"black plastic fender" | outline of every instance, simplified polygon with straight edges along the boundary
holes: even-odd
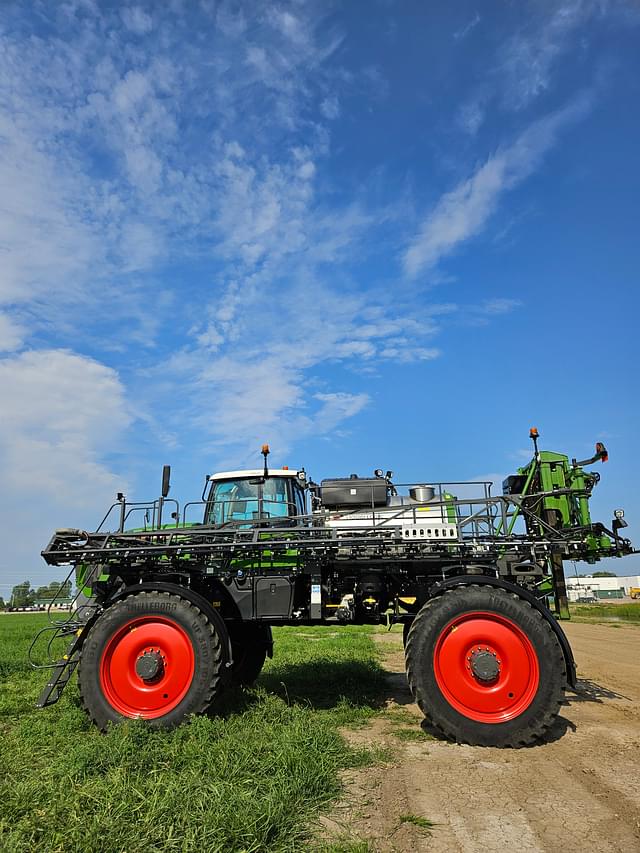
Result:
[[[517,585],[499,578],[483,575],[461,575],[438,582],[431,587],[429,598],[433,598],[454,587],[468,585],[488,585],[501,588],[513,593],[525,600],[540,613],[550,625],[557,637],[565,659],[567,671],[567,680],[570,687],[576,688],[576,666],[571,648],[568,640],[558,621],[547,607],[529,591]]]

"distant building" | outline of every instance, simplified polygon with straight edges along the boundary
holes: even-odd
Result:
[[[612,599],[620,599],[629,595],[629,590],[633,587],[640,588],[640,575],[631,576],[597,577],[588,576],[579,578],[568,574],[566,578],[568,600],[574,602],[581,598]]]
[[[69,598],[65,598],[63,599],[56,599],[51,607],[51,610],[70,610],[73,599]],[[51,604],[51,599],[36,599],[33,606],[39,609],[48,609]]]

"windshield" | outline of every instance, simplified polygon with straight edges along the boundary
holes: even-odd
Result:
[[[256,479],[244,479],[217,481],[213,482],[207,506],[206,523],[215,525],[237,521],[251,521],[262,518],[284,517],[296,514],[295,505],[290,502],[288,478],[270,477],[263,483]]]

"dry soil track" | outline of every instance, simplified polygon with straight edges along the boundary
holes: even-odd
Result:
[[[397,757],[389,766],[351,775],[347,780],[348,796],[327,826],[330,834],[347,832],[348,836],[368,839],[377,851],[445,851],[455,853],[502,851],[626,851],[640,851],[640,627],[572,623],[566,626],[578,666],[578,693],[569,694],[561,716],[544,744],[520,750],[469,747],[437,741],[404,742],[396,736],[399,724],[388,717],[414,714],[418,725],[421,715],[411,700],[405,677],[401,637],[396,633],[377,635],[389,675],[389,716],[364,729],[347,735],[352,742],[391,746]],[[425,817],[436,825],[429,831],[415,826],[401,816]]]

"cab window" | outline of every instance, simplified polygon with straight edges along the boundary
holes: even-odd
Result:
[[[296,514],[302,516],[307,515],[306,505],[305,494],[303,490],[296,485],[295,485],[293,489],[296,509]]]
[[[285,517],[293,513],[293,507],[290,508],[286,478],[268,478],[262,487],[263,495],[263,513],[265,517]]]
[[[259,516],[259,486],[247,480],[214,481],[210,496],[207,515],[207,524],[221,524],[233,521],[251,520]]]
[[[285,517],[295,514],[295,506],[290,501],[289,485],[286,478],[272,477],[265,481],[245,479],[218,481],[213,482],[208,501],[206,515],[206,523],[217,525],[232,522],[252,521],[256,519]]]

